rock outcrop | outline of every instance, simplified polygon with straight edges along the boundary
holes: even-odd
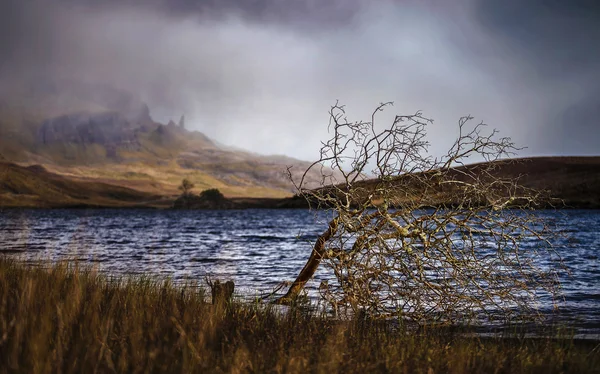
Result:
[[[138,150],[140,146],[136,133],[137,126],[119,113],[115,112],[106,112],[97,114],[80,113],[65,115],[50,119],[43,122],[39,130],[37,139],[39,144],[48,145],[56,143],[70,143],[80,145],[98,144],[103,146],[108,149],[113,149],[117,147],[134,150]]]

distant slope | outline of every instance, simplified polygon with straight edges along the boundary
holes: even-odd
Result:
[[[19,207],[40,207],[44,208],[59,207],[111,207],[164,206],[159,196],[123,187],[110,185],[105,183],[76,181],[47,171],[41,166],[22,167],[12,163],[0,162],[0,208]]]
[[[457,168],[458,171],[467,170],[474,175],[482,175],[480,170],[485,170],[495,177],[503,179],[518,179],[519,185],[541,191],[548,191],[548,197],[554,199],[553,207],[562,208],[600,208],[600,156],[595,157],[537,157],[502,160],[492,162],[494,168],[490,168],[490,163],[480,163],[467,165]],[[409,174],[395,178],[393,185],[401,192],[418,190],[418,185],[410,181],[417,181]],[[432,191],[428,199],[433,205],[444,204],[452,204],[443,192]],[[356,187],[363,187],[363,193],[369,193],[378,182],[372,179],[357,183]],[[396,198],[395,204],[401,205],[409,197],[403,195]],[[457,172],[455,177],[460,180],[462,173]]]
[[[309,163],[282,156],[265,156],[221,145],[199,132],[188,130],[172,121],[167,124],[155,123],[150,114],[150,108],[132,94],[102,85],[76,82],[39,81],[0,92],[0,160],[21,165],[42,165],[49,173],[6,166],[15,180],[25,180],[18,188],[20,197],[29,196],[28,183],[34,181],[42,187],[38,192],[40,205],[61,201],[95,200],[110,203],[125,201],[121,195],[114,201],[100,192],[109,185],[125,187],[122,191],[136,190],[142,196],[160,195],[173,199],[180,193],[177,188],[183,178],[191,180],[196,186],[195,192],[217,187],[227,198],[279,198],[292,196],[295,191],[286,174],[286,168],[290,166],[295,179],[308,167]],[[564,199],[567,205],[575,207],[600,207],[600,157],[542,157],[522,160],[518,163],[499,161],[495,171],[505,177],[521,177],[521,183],[528,187],[550,190],[553,196]],[[64,180],[88,183],[83,190],[90,194],[85,198],[66,188]],[[319,187],[320,175],[316,168],[307,177],[306,188]],[[10,189],[6,186],[4,200],[9,201]],[[42,184],[47,177],[52,187]],[[58,175],[65,179],[58,184]],[[28,204],[38,201],[31,197]],[[477,164],[466,167],[477,168]]]
[[[287,166],[293,166],[295,174],[305,169],[308,163],[289,158],[265,156],[221,146],[199,132],[187,130],[171,121],[166,125],[154,121],[147,106],[130,94],[106,86],[69,82],[44,82],[22,90],[14,89],[10,97],[0,97],[0,159],[24,165],[41,165],[55,173],[87,181],[96,181],[128,187],[155,194],[178,195],[177,187],[183,178],[188,178],[197,186],[197,190],[219,188],[227,197],[251,197],[274,198],[293,195],[293,188],[285,173]]]
[[[139,191],[146,185],[150,185],[149,180],[135,189],[99,182],[100,178],[95,178],[88,180],[74,176],[70,177],[53,173],[38,165],[26,167],[7,162],[0,161],[0,208],[17,207],[160,207],[169,208],[174,200],[173,196],[166,197],[161,194]],[[557,208],[600,208],[600,157],[539,157],[512,160],[496,161],[495,176],[506,178],[519,178],[521,185],[541,190],[549,190],[552,197],[560,199],[564,202]],[[285,207],[304,208],[308,206],[299,199],[281,198],[236,198],[232,200],[238,208],[278,208]],[[486,164],[474,164],[463,167],[474,171]],[[362,181],[363,187],[375,184],[374,180]],[[405,176],[398,179],[404,179],[403,184],[409,176]],[[135,185],[132,179],[129,184]],[[144,178],[152,178],[147,174]]]
[[[499,162],[498,174],[505,177],[514,177],[521,176],[520,185],[540,190],[548,190],[551,196],[563,200],[566,207],[600,208],[600,155],[591,157],[537,157],[518,159],[519,162]]]

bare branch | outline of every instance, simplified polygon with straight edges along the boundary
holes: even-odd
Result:
[[[416,321],[427,320],[451,321],[475,318],[508,318],[534,314],[539,294],[545,293],[554,297],[557,291],[557,268],[540,268],[537,256],[559,258],[552,246],[552,230],[530,210],[544,201],[545,192],[531,190],[518,184],[518,178],[504,176],[500,168],[519,150],[509,138],[499,138],[496,130],[489,131],[483,122],[471,127],[472,116],[463,117],[458,122],[459,136],[442,158],[433,158],[428,152],[425,129],[433,122],[418,112],[412,115],[396,116],[389,127],[379,130],[375,126],[377,115],[393,103],[382,103],[373,111],[370,122],[350,122],[346,119],[344,107],[337,102],[329,111],[331,139],[322,143],[320,158],[311,165],[297,182],[288,174],[298,191],[314,208],[332,210],[334,218],[317,240],[307,263],[279,303],[292,302],[322,263],[330,270],[335,280],[321,283],[320,293],[339,313],[341,308],[353,313],[361,312],[377,318],[397,317]],[[304,189],[306,173],[317,168],[322,174],[322,186],[316,189]],[[468,165],[467,160],[476,158],[487,162]]]

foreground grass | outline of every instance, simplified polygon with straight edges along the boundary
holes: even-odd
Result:
[[[295,310],[282,313],[266,306],[235,303],[219,309],[208,304],[203,290],[193,286],[175,287],[168,283],[144,279],[110,280],[92,271],[61,264],[48,269],[31,268],[10,260],[0,259],[0,372],[23,372],[34,373],[57,372],[170,372],[232,372],[236,373],[303,372],[335,373],[376,372],[452,373],[591,372],[600,368],[600,349],[597,342],[585,342],[566,339],[483,339],[436,332],[411,333],[392,330],[385,326],[355,322],[336,322]]]

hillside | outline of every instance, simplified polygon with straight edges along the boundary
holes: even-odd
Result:
[[[162,195],[161,206],[179,196],[178,186],[185,177],[195,184],[195,192],[217,188],[229,199],[236,199],[239,206],[288,206],[277,200],[294,195],[295,190],[285,174],[290,165],[295,177],[306,169],[309,163],[282,156],[265,156],[221,145],[199,132],[186,129],[184,116],[178,121],[165,124],[154,121],[149,107],[133,94],[102,85],[77,82],[42,81],[12,89],[9,96],[0,94],[0,161],[5,171],[0,190],[4,206],[50,206],[86,203],[105,206],[138,204]],[[519,178],[523,186],[549,191],[552,196],[562,199],[569,207],[600,207],[600,157],[541,157],[520,160],[516,162],[498,161],[493,172],[504,178]],[[319,187],[320,174],[314,169],[308,176],[306,187]],[[399,190],[408,177],[399,177],[396,182]],[[476,171],[482,164],[466,166]],[[374,181],[365,181],[363,185],[368,186]]]
[[[534,157],[495,161],[490,163],[477,163],[456,168],[449,176],[457,181],[472,177],[485,180],[488,173],[495,178],[506,180],[517,180],[518,185],[547,193],[542,207],[573,208],[600,208],[600,157]],[[453,205],[452,191],[423,185],[420,181],[422,176],[409,174],[397,177],[389,183],[389,188],[396,191],[393,203],[400,206],[408,199],[412,199],[414,194],[420,195],[425,188],[430,189],[425,197],[421,196],[424,205],[430,205],[434,206],[442,204]],[[372,191],[380,181],[372,179],[359,182],[355,185],[360,200]]]
[[[106,86],[69,82],[42,82],[15,92],[10,97],[0,96],[0,159],[24,166],[39,165],[56,174],[82,181],[94,181],[126,187],[153,194],[172,196],[178,194],[177,187],[183,178],[189,178],[200,190],[218,187],[227,197],[247,197],[276,198],[293,195],[293,189],[285,174],[287,166],[294,166],[295,171],[303,170],[308,164],[301,161],[279,156],[265,156],[221,146],[199,132],[186,130],[183,116],[178,125],[171,120],[167,125],[152,120],[148,106],[130,94]],[[311,177],[316,181],[318,174]]]
[[[17,207],[146,207],[168,208],[173,205],[174,197],[153,193],[92,180],[66,176],[53,173],[38,165],[26,167],[0,161],[0,208]],[[551,196],[563,200],[558,207],[569,208],[600,208],[600,157],[539,157],[495,162],[495,176],[506,178],[519,178],[523,186],[549,191]],[[268,198],[234,197],[230,200],[233,208],[304,208],[308,206],[300,199],[282,198]],[[486,166],[485,163],[465,166],[473,171]],[[397,186],[405,186],[407,176],[396,179]],[[377,181],[367,180],[362,184],[367,189]],[[399,198],[397,203],[401,204],[403,198]]]
[[[600,157],[536,157],[496,161],[491,163],[479,163],[459,167],[449,174],[454,180],[462,180],[466,174],[485,179],[484,173],[491,173],[494,178],[505,180],[518,180],[518,185],[545,193],[536,206],[540,208],[571,208],[600,209]],[[391,203],[397,206],[402,206],[411,198],[411,194],[417,194],[423,206],[454,205],[452,191],[427,187],[428,191],[423,195],[424,187],[420,182],[420,174],[408,174],[394,178],[388,185],[389,191],[393,191]],[[276,199],[236,198],[227,200],[227,205],[222,205],[219,209],[240,208],[309,208],[308,204],[300,195],[292,197]],[[362,199],[370,195],[374,188],[379,188],[381,181],[374,179],[368,179],[355,183],[355,198]],[[191,209],[205,209],[206,205],[200,199],[187,201],[181,198],[176,203],[176,208]],[[326,194],[335,193],[330,185],[317,191]],[[376,197],[370,200],[377,205],[378,201]],[[478,204],[477,200],[472,201]]]
[[[49,172],[39,165],[27,167],[5,162],[0,162],[0,208],[21,207],[51,208],[56,207],[166,207],[171,202],[166,202],[159,196],[123,187],[97,182],[84,182],[71,179]]]
[[[518,179],[519,185],[541,191],[548,191],[550,197],[559,201],[555,202],[556,206],[562,208],[600,208],[600,157],[533,157],[510,160],[495,161],[492,174],[497,177],[505,179]],[[465,166],[477,174],[478,168],[484,169],[485,163]]]
[[[498,162],[497,174],[505,178],[514,178],[518,177],[521,185],[538,190],[548,190],[552,197],[563,200],[564,206],[575,208],[600,208],[600,157],[538,157],[518,159],[517,162],[504,161]]]

